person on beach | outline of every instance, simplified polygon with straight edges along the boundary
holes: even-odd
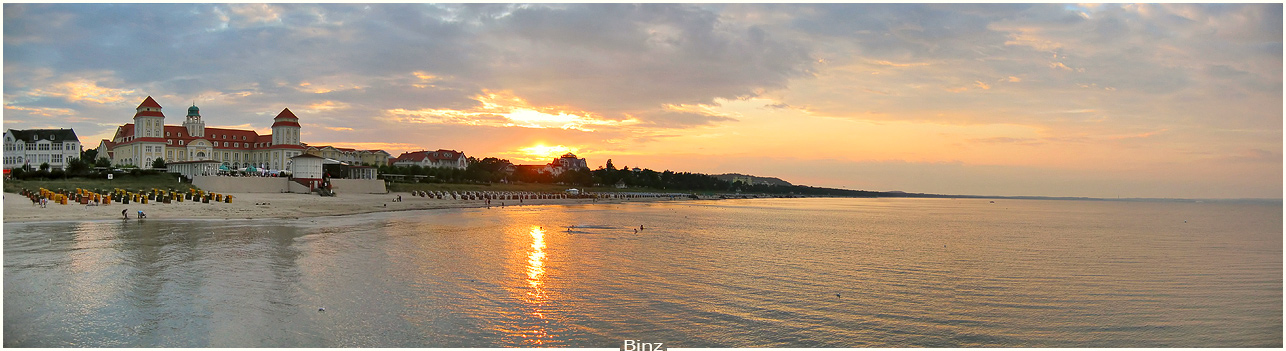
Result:
[[[140,210],[138,212],[137,218],[140,219],[146,218],[144,211]]]
[[[124,219],[128,219],[128,209],[124,209],[123,208],[122,213]]]

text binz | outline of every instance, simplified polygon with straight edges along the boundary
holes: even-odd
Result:
[[[664,351],[663,343],[659,342],[642,342],[642,340],[624,340],[622,351]]]

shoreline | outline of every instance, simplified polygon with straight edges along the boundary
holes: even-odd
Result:
[[[370,194],[343,194],[333,197],[322,197],[315,194],[273,193],[230,193],[234,203],[210,203],[188,202],[166,204],[154,202],[89,206],[72,202],[63,206],[51,202],[43,209],[22,195],[13,193],[3,193],[3,223],[67,222],[122,219],[121,211],[126,210],[130,219],[136,219],[139,210],[145,211],[146,219],[165,220],[225,220],[290,219],[388,212],[466,208],[488,208],[486,200],[463,200],[414,197],[407,193]],[[625,199],[533,199],[515,200],[492,200],[491,207],[591,204],[615,204],[631,202],[685,201],[689,199],[647,198]],[[401,194],[403,202],[394,201]]]

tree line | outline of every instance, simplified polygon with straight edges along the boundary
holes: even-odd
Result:
[[[565,171],[557,175],[542,171],[541,166],[515,166],[507,160],[493,157],[477,158],[468,156],[468,165],[465,169],[386,165],[378,167],[380,174],[408,175],[407,181],[430,183],[470,183],[481,184],[511,182],[554,184],[587,187],[599,186],[610,187],[619,185],[630,188],[646,188],[665,191],[684,191],[810,195],[873,197],[881,194],[876,192],[791,185],[750,184],[726,181],[710,175],[690,172],[659,171],[643,168],[635,170],[627,166],[618,169],[609,158],[605,165],[593,170],[585,169]]]

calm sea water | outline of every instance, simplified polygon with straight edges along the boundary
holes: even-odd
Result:
[[[918,199],[772,199],[421,211],[281,221],[98,221],[4,225],[4,346],[191,347],[477,347],[508,346],[617,347],[626,339],[661,342],[668,347],[1030,346],[1035,347],[1282,347],[1282,205],[1274,204],[1176,203]]]

